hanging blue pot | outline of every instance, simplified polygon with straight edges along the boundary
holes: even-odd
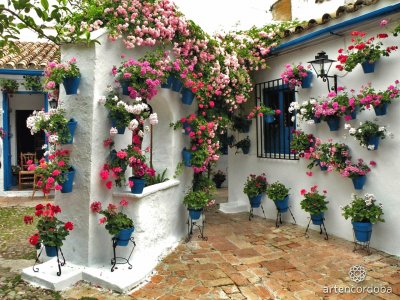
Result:
[[[184,164],[186,167],[191,167],[191,161],[192,153],[185,148],[182,151],[182,153]]]
[[[191,128],[188,122],[187,123],[186,121],[182,123],[183,129],[184,129],[184,133],[185,135],[189,135],[189,134],[191,130]]]
[[[68,78],[64,78],[63,80],[63,84],[67,95],[72,95],[77,94],[78,89],[81,77],[70,77]]]
[[[172,85],[173,81],[173,77],[171,76],[168,77],[166,82],[161,84],[161,88],[163,88],[170,89]]]
[[[120,81],[120,84],[122,88],[122,94],[125,95],[129,95],[130,93],[128,89],[130,82],[125,80],[126,81]]]
[[[322,171],[327,171],[328,167],[329,166],[319,164],[321,172]]]
[[[69,139],[66,143],[67,144],[72,144],[73,142],[74,135],[77,124],[77,120],[76,122],[72,117],[72,120],[71,118],[67,124],[68,129],[70,134],[70,138]]]
[[[188,208],[190,218],[193,220],[198,220],[201,216],[203,209],[192,209]]]
[[[311,219],[313,224],[316,225],[321,225],[323,223],[324,217],[324,212],[321,212],[317,214],[310,214]]]
[[[307,77],[303,78],[302,81],[302,88],[309,88],[311,87],[311,83],[313,78],[313,73],[309,71],[307,71]]]
[[[284,213],[282,212],[287,212],[288,208],[289,195],[287,195],[284,199],[280,200],[274,200],[274,202],[279,212]]]
[[[70,167],[69,171],[65,174],[64,172],[64,177],[65,175],[66,179],[62,185],[61,193],[68,193],[72,192],[73,189],[73,185],[75,173],[75,169],[72,167]]]
[[[131,193],[136,194],[142,194],[143,191],[146,183],[146,180],[142,178],[136,178],[132,176],[133,177],[129,177],[129,181],[131,181],[133,182],[133,186],[131,188]]]
[[[183,88],[181,92],[182,96],[182,103],[186,105],[191,105],[194,99],[195,95],[191,90],[187,88]]]
[[[352,222],[354,232],[356,240],[360,242],[366,242],[370,241],[371,236],[372,232],[372,223],[368,222]]]
[[[180,91],[182,88],[183,84],[179,78],[173,77],[172,84],[172,90],[176,92],[180,92]]]
[[[340,122],[340,118],[335,116],[328,117],[326,121],[330,129],[330,131],[337,131],[339,130]]]
[[[319,117],[314,117],[313,119],[315,124],[317,124],[321,123],[321,118]]]
[[[118,134],[124,134],[125,130],[126,127],[116,127],[116,122],[116,120],[111,120],[112,122],[112,127],[115,127],[117,128]]]
[[[360,176],[353,178],[352,179],[354,187],[357,190],[362,190],[364,185],[366,181],[366,175],[361,175],[363,176]]]
[[[45,248],[46,254],[48,257],[56,257],[57,255],[58,250],[56,246],[46,246],[45,244]]]
[[[245,155],[249,154],[250,148],[250,146],[246,147],[243,147],[241,148],[243,152],[243,154],[247,154]]]
[[[380,139],[380,137],[375,135],[368,138],[368,146],[373,145],[374,147],[373,151],[374,150],[377,150],[379,145]]]
[[[378,116],[386,115],[387,111],[388,103],[383,103],[377,106],[374,106],[374,110],[377,117]]]
[[[377,62],[371,62],[373,63],[368,62],[364,62],[363,61],[362,66],[364,73],[373,73],[375,68],[375,63]]]
[[[131,228],[123,229],[116,235],[115,234],[116,241],[116,245],[121,246],[127,246],[134,231],[134,227]]]
[[[275,119],[274,115],[264,115],[263,118],[265,123],[272,123],[276,120]]]
[[[254,197],[249,197],[250,204],[252,208],[259,208],[261,206],[262,194],[260,194]]]

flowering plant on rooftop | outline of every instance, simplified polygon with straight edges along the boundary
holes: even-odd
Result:
[[[377,205],[375,196],[372,194],[367,194],[366,193],[364,197],[360,197],[352,193],[352,202],[344,207],[341,207],[342,211],[342,214],[346,219],[351,218],[352,222],[369,222],[373,224],[380,222],[384,222],[382,215],[384,214],[382,208],[384,207],[381,203]]]
[[[61,213],[61,209],[58,205],[54,205],[50,203],[45,204],[47,205],[38,204],[35,208],[35,212],[34,216],[26,215],[24,219],[25,224],[32,224],[35,217],[39,219],[36,225],[36,232],[29,238],[29,242],[31,245],[38,246],[42,243],[46,246],[59,247],[63,246],[63,242],[69,234],[69,231],[73,230],[74,226],[72,222],[64,222],[58,219],[56,215]]]
[[[246,179],[246,181],[244,187],[243,192],[248,195],[249,198],[252,198],[260,194],[266,193],[268,185],[267,180],[265,176],[265,172],[260,175],[250,174]]]
[[[359,141],[361,146],[366,147],[370,150],[374,150],[374,145],[369,145],[369,140],[370,138],[375,136],[381,139],[385,138],[387,134],[387,131],[385,126],[381,126],[375,123],[368,121],[364,122],[360,122],[360,126],[358,128],[354,128],[349,124],[345,124],[345,129],[348,129],[350,135],[355,137],[355,139]]]
[[[80,76],[80,71],[76,63],[76,58],[74,57],[68,61],[63,63],[49,62],[46,67],[44,71],[44,89],[48,91],[53,91],[58,89],[59,84],[61,84],[65,78],[78,77]]]
[[[308,71],[311,67],[312,66],[308,66],[306,69],[303,65],[299,64],[298,65],[292,64],[286,64],[285,67],[285,71],[280,74],[280,78],[283,80],[284,84],[288,84],[290,89],[295,89],[297,85],[298,86],[302,86],[302,80],[308,76]]]
[[[327,191],[324,190],[322,194],[319,193],[317,189],[317,185],[313,185],[308,193],[305,189],[301,189],[300,193],[304,198],[300,203],[302,209],[311,214],[314,215],[318,214],[327,210],[328,209],[327,204],[330,202],[326,201],[326,197]]]
[[[382,40],[389,36],[385,33],[380,33],[367,39],[366,38],[366,32],[354,31],[350,33],[352,37],[351,42],[353,43],[345,49],[347,50],[341,49],[338,50],[339,55],[337,59],[340,63],[335,67],[341,71],[344,70],[350,72],[359,64],[366,62],[371,63],[375,62],[382,56],[389,56],[391,52],[396,50],[399,48],[396,46],[389,46],[385,48],[384,47]]]
[[[372,106],[373,107],[377,107],[383,104],[390,104],[394,100],[400,97],[399,88],[399,80],[396,80],[394,85],[390,85],[386,90],[382,91],[376,91],[371,85],[371,83],[363,86],[360,90],[358,95],[359,101],[361,105],[368,109]]]
[[[123,212],[123,208],[129,204],[125,199],[121,199],[119,206],[112,203],[109,203],[106,209],[103,209],[101,202],[95,201],[91,203],[90,208],[93,213],[96,213],[105,216],[99,219],[99,224],[105,224],[105,227],[112,236],[117,235],[121,230],[125,229],[129,229],[134,227],[133,220],[124,213]],[[119,212],[117,211],[120,206],[121,210]]]
[[[257,106],[251,111],[247,117],[247,119],[251,119],[260,116],[260,117],[269,115],[273,116],[276,115],[280,115],[281,111],[278,109],[273,109],[269,107],[262,105],[258,105],[260,106]]]
[[[359,159],[357,163],[352,163],[351,161],[347,161],[344,167],[340,170],[340,174],[344,177],[347,177],[353,179],[368,174],[371,170],[368,165],[364,163],[363,159]]]

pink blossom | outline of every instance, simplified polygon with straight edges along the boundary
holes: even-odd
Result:
[[[313,176],[313,172],[309,171],[310,172],[306,172],[306,175],[310,177]]]
[[[382,27],[386,26],[388,23],[389,22],[385,19],[383,19],[382,21],[381,19],[380,26]]]
[[[106,223],[107,219],[107,217],[103,217],[99,219],[99,224],[103,224]]]
[[[121,206],[126,207],[128,204],[127,200],[123,199],[121,199],[120,204]]]

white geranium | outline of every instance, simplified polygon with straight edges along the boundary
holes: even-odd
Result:
[[[356,133],[356,129],[354,128],[350,128],[349,133],[351,134],[355,134]]]
[[[378,130],[381,132],[385,131],[385,127],[384,126],[380,126]]]
[[[134,131],[139,126],[139,122],[135,119],[134,119],[129,123],[128,128],[129,130]]]
[[[138,134],[141,138],[142,137],[144,136],[144,132],[141,130],[139,130]]]
[[[50,135],[49,138],[49,143],[57,143],[58,139],[58,136],[54,134],[52,135]]]
[[[113,91],[113,87],[110,85],[108,85],[106,89],[107,92],[112,92]]]
[[[306,114],[307,110],[305,108],[301,108],[300,111],[301,114]]]
[[[306,122],[306,123],[311,125],[315,124],[315,121],[313,120],[309,120],[307,121]]]
[[[374,150],[375,149],[375,145],[369,145],[367,146],[368,150]]]
[[[114,136],[118,134],[118,132],[117,128],[113,127],[111,127],[110,132],[110,136]]]
[[[347,123],[346,123],[344,127],[346,129],[350,129],[351,127],[351,125]]]
[[[118,99],[118,96],[115,95],[113,98],[114,101],[118,101],[119,97]]]
[[[358,130],[359,133],[362,133],[362,129],[360,127]]]
[[[106,102],[106,97],[105,96],[101,96],[98,101],[101,105],[104,105]]]
[[[155,125],[158,124],[158,118],[157,113],[152,113],[151,115],[150,113],[149,120],[149,121],[151,125]]]

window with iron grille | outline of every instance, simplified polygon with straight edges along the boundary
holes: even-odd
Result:
[[[262,105],[281,110],[281,115],[275,116],[275,120],[271,123],[266,123],[262,117],[257,117],[256,123],[257,141],[257,157],[262,158],[293,160],[298,160],[297,155],[292,153],[290,148],[292,137],[292,130],[295,129],[295,123],[291,119],[293,115],[289,113],[288,109],[291,102],[295,101],[295,91],[289,89],[287,85],[283,84],[282,79],[277,79],[266,82],[255,84],[255,93],[256,105]]]

